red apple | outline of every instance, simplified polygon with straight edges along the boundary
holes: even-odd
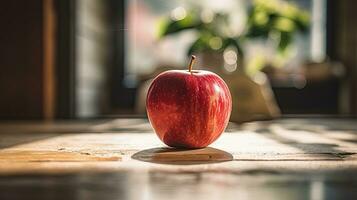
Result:
[[[202,148],[207,146],[216,140],[222,133],[225,129],[228,123],[232,107],[232,102],[229,89],[223,80],[217,75],[212,72],[201,70],[192,70],[192,66],[195,58],[193,55],[189,66],[189,70],[169,70],[158,75],[153,81],[147,94],[146,107],[149,120],[159,138],[168,146],[180,148]]]

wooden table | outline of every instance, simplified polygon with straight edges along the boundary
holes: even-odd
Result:
[[[226,132],[210,148],[195,150],[175,150],[165,147],[155,135],[146,119],[126,119],[60,122],[45,123],[41,122],[0,122],[0,199],[156,199],[312,199],[357,199],[357,120],[341,118],[313,118],[307,119],[291,118],[271,121],[248,123],[242,125],[230,124]]]

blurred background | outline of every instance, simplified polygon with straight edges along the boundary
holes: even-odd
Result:
[[[200,0],[196,1],[180,0],[45,0],[14,0],[2,2],[0,8],[0,119],[68,119],[125,116],[145,116],[145,95],[151,80],[160,72],[171,69],[186,69],[190,53],[199,57],[195,68],[214,71],[226,81],[232,93],[233,103],[232,121],[240,122],[296,115],[356,116],[357,112],[357,24],[357,1],[309,0],[222,0],[218,1]]]

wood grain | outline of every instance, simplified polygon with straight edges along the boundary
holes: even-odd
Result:
[[[75,173],[79,172],[124,171],[166,171],[177,172],[181,171],[192,172],[207,172],[244,173],[257,170],[272,171],[279,173],[301,172],[314,173],[357,172],[357,124],[355,120],[347,119],[292,119],[250,123],[238,126],[234,124],[230,124],[225,133],[209,148],[192,150],[176,150],[165,147],[152,130],[147,120],[143,119],[119,119],[97,121],[79,122],[37,123],[0,123],[0,175],[18,174]]]

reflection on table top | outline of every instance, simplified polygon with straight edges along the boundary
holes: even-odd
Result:
[[[0,122],[0,199],[19,198],[46,199],[50,198],[59,199],[216,199],[329,199],[357,199],[357,119],[316,119],[284,119],[271,121],[247,123],[242,125],[231,124],[222,137],[208,148],[196,150],[175,150],[164,147],[154,134],[146,119],[126,119],[46,123],[24,122]]]

